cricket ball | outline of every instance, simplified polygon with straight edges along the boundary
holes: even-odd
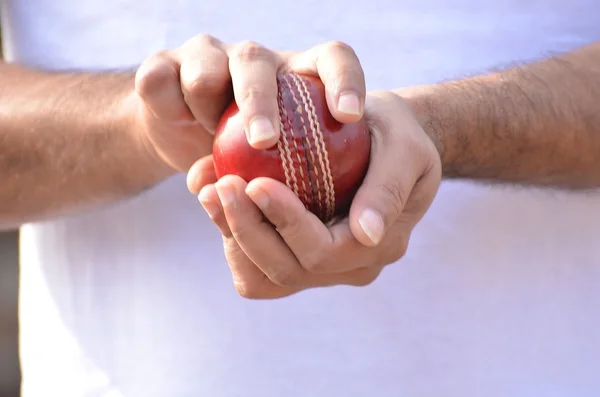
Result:
[[[277,76],[280,138],[276,144],[265,150],[254,149],[248,143],[241,115],[235,101],[226,109],[217,127],[213,149],[213,159],[217,178],[230,174],[238,175],[247,182],[259,177],[268,177],[284,183],[300,199],[307,209],[325,223],[347,214],[352,200],[367,171],[370,155],[370,135],[365,118],[353,124],[343,124],[334,119],[327,106],[324,85],[320,79],[312,76],[288,73]]]

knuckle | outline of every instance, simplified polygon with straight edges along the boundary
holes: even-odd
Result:
[[[247,227],[241,224],[237,224],[233,225],[230,225],[231,233],[232,236],[235,241],[239,242],[243,242],[247,240],[249,236],[251,236],[252,232],[249,227]]]
[[[301,278],[299,273],[293,269],[288,268],[281,266],[276,270],[269,273],[268,276],[271,281],[276,284],[283,287],[298,287],[301,283]]]
[[[398,259],[403,258],[406,254],[407,253],[409,244],[408,239],[405,239],[401,241],[397,249],[397,255],[396,255]]]
[[[405,256],[407,252],[408,248],[408,242],[405,240],[400,240],[396,246],[393,257],[389,260],[387,264],[389,264],[399,260]]]
[[[313,260],[311,257],[307,262],[303,263],[303,266],[308,272],[318,274],[325,273],[328,267],[324,262],[317,260]]]
[[[240,62],[245,63],[254,62],[259,60],[263,60],[270,59],[270,52],[265,48],[259,44],[255,42],[247,40],[249,41],[244,41],[234,47],[232,56]]]
[[[373,283],[379,276],[382,270],[382,267],[369,267],[367,268],[359,269],[356,273],[354,277],[349,280],[348,284],[354,286],[358,287],[362,287],[367,286]]]
[[[224,215],[220,215],[214,218],[213,222],[214,222],[224,238],[229,240],[233,240],[233,235]]]
[[[325,44],[324,48],[326,52],[341,52],[346,54],[355,55],[355,52],[353,48],[345,42],[337,40],[333,40]]]
[[[183,43],[183,44],[178,50],[181,54],[197,53],[202,51],[209,47],[220,48],[220,41],[216,38],[208,34],[203,33],[192,37]]]
[[[277,215],[276,213],[269,214],[269,218],[276,228],[283,238],[291,240],[295,240],[302,235],[304,224],[297,217],[293,215],[292,211],[278,211]]]
[[[266,96],[266,92],[265,88],[258,85],[250,85],[245,88],[242,93],[241,98],[241,102],[245,104],[259,102]]]
[[[223,247],[225,256],[230,267],[233,268],[233,265],[237,262],[239,257],[244,256],[243,252],[236,240],[230,237],[223,236]],[[236,279],[239,278],[234,274],[236,277]]]
[[[379,261],[381,265],[386,266],[395,262],[401,259],[406,255],[408,248],[408,238],[400,237],[395,239],[392,246],[388,249],[384,251],[382,256]]]
[[[310,250],[310,251],[302,257],[301,266],[309,272],[312,273],[326,273],[329,267],[327,264],[323,250],[318,249]]]
[[[407,200],[407,192],[401,180],[394,178],[389,181],[385,182],[380,185],[380,191],[383,197],[385,203],[389,206],[392,211],[390,211],[392,216],[395,217],[401,214],[402,211]]]
[[[260,299],[263,297],[261,293],[261,289],[257,285],[253,284],[240,280],[238,281],[234,281],[234,286],[238,295],[244,298],[249,299]]]
[[[220,43],[220,41],[215,37],[209,34],[203,33],[201,34],[200,34],[195,37],[195,41],[200,45],[205,46],[218,47]]]
[[[175,83],[178,79],[178,75],[168,51],[160,51],[147,58],[138,69],[135,78],[135,87],[136,91],[140,96],[145,97],[159,90],[168,84]]]
[[[333,77],[334,83],[338,86],[338,90],[342,91],[349,88],[355,91],[363,91],[362,87],[364,80],[364,76],[362,70],[358,65],[350,64],[344,64],[337,67],[335,71],[335,75]]]
[[[264,222],[262,213],[255,211],[249,211],[242,219],[230,220],[229,225],[233,239],[238,247],[242,246],[245,244],[256,244],[256,236],[259,231],[260,224]]]
[[[213,93],[223,88],[224,82],[222,76],[214,71],[205,69],[197,69],[194,73],[193,77],[185,81],[183,89],[184,87],[185,94],[195,96],[208,92]]]
[[[323,77],[327,86],[333,91],[347,91],[345,90],[357,91],[364,94],[365,86],[364,72],[357,55],[353,48],[341,41],[332,41],[325,44],[319,58],[319,62],[327,66],[323,70]]]

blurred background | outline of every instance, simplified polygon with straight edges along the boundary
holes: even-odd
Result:
[[[18,324],[17,315],[18,271],[18,232],[0,232],[0,397],[19,397],[20,377],[18,351]]]

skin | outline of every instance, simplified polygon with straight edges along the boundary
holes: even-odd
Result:
[[[239,294],[251,298],[270,298],[286,296],[307,288],[328,285],[323,275],[364,270],[366,276],[359,281],[374,280],[385,265],[402,257],[406,251],[411,231],[426,211],[438,188],[438,157],[444,178],[466,178],[480,181],[571,189],[590,189],[600,186],[600,113],[597,108],[600,95],[600,41],[570,53],[497,73],[431,86],[402,88],[390,93],[368,93],[365,116],[371,123],[375,155],[370,166],[370,172],[352,205],[349,218],[327,229],[314,218],[284,186],[270,180],[258,179],[247,184],[238,178],[228,177],[193,186],[192,191],[200,191],[199,199],[223,234],[226,254]],[[377,237],[370,239],[358,225],[361,213],[367,208],[376,211],[384,221]],[[436,150],[434,155],[427,143],[433,143]],[[398,158],[403,159],[400,168],[397,164]],[[204,175],[211,175],[207,166]]]
[[[600,42],[595,42],[573,52],[496,73],[444,84],[399,89],[394,91],[405,98],[412,108],[419,122],[436,143],[442,159],[444,178],[466,178],[489,182],[508,183],[567,189],[590,189],[600,186],[600,53]]]
[[[367,97],[365,112],[372,136],[371,159],[368,173],[353,201],[348,217],[329,227],[321,223],[316,216],[306,210],[298,198],[284,185],[269,178],[258,178],[247,184],[239,177],[227,175],[214,184],[208,183],[201,188],[199,199],[223,235],[225,254],[233,275],[233,280],[238,293],[244,297],[257,299],[278,298],[296,293],[304,289],[342,284],[360,286],[369,284],[377,278],[384,266],[402,257],[406,251],[411,231],[429,207],[439,186],[441,175],[441,164],[434,144],[411,115],[409,106],[398,96],[388,92],[372,92]],[[402,167],[393,166],[398,157],[406,160]],[[371,233],[365,232],[365,226],[370,227]]]
[[[0,203],[0,221],[5,228],[104,205],[139,193],[179,171],[188,173],[188,188],[196,195],[223,235],[225,253],[239,294],[249,298],[279,298],[309,288],[341,284],[364,285],[374,281],[384,266],[404,256],[411,232],[434,199],[442,176],[575,188],[596,187],[600,181],[597,99],[600,95],[600,47],[598,43],[564,56],[486,76],[434,86],[406,88],[392,92],[365,92],[364,74],[352,49],[338,42],[324,44],[303,52],[276,53],[250,42],[228,45],[204,34],[190,40],[179,48],[150,56],[134,74],[45,73],[7,64],[0,65],[0,175],[4,180]],[[258,148],[271,146],[278,138],[277,120],[275,74],[286,71],[315,74],[325,82],[329,109],[340,122],[351,122],[364,115],[371,126],[373,158],[366,178],[353,203],[348,217],[329,227],[320,223],[283,184],[263,178],[247,183],[231,175],[216,182],[210,154],[214,129],[224,107],[234,97],[245,118],[250,143]]]
[[[342,122],[353,122],[361,115],[344,113],[338,110],[336,101],[342,91],[356,92],[360,102],[364,101],[365,89],[362,71],[354,53],[345,46],[337,43],[324,44],[302,53],[276,54],[250,42],[227,45],[209,36],[201,35],[191,39],[179,48],[152,55],[134,72],[95,74],[81,72],[53,73],[28,69],[16,64],[0,63],[0,174],[3,184],[0,194],[0,227],[8,229],[26,223],[93,208],[138,194],[177,172],[186,172],[195,161],[211,153],[213,132],[222,111],[235,95],[248,120],[256,118],[274,119],[278,113],[274,99],[276,71],[288,69],[293,62],[298,68],[320,76],[328,85],[328,95],[334,115]],[[251,141],[258,148],[270,145],[278,137],[274,136]],[[346,70],[345,74],[339,75],[336,70]]]
[[[206,34],[191,39],[179,48],[149,56],[135,73],[108,74],[68,73],[50,73],[4,63],[0,65],[0,175],[4,181],[0,203],[0,224],[5,228],[87,210],[136,195],[177,173],[188,171],[197,159],[210,160],[214,130],[225,107],[235,98],[248,126],[256,119],[276,120],[278,113],[276,98],[276,73],[294,71],[318,76],[325,83],[328,106],[334,117],[341,122],[355,122],[362,116],[365,98],[364,75],[354,51],[340,42],[325,43],[303,52],[273,52],[251,42],[228,45]],[[359,271],[319,276],[318,285],[365,284],[372,279],[370,272]],[[272,146],[278,138],[279,130],[265,131],[249,135],[250,143],[257,148]]]
[[[0,193],[0,223],[5,228],[15,227],[25,222],[43,219],[128,197],[147,188],[169,174],[165,167],[157,167],[157,160],[141,138],[133,133],[134,125],[133,109],[128,88],[133,88],[133,78],[129,74],[97,76],[74,74],[55,74],[33,71],[11,64],[1,64],[0,72],[0,173],[3,183]]]

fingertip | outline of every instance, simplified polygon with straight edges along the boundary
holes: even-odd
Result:
[[[217,193],[214,184],[209,184],[202,188],[197,196],[198,200],[211,219],[216,219],[221,212],[222,214],[222,207]]]
[[[279,138],[279,120],[277,74],[281,60],[274,52],[255,42],[246,41],[227,49],[229,65],[234,96],[237,105],[244,115],[244,125],[249,145],[258,150],[266,149],[274,145]]]
[[[217,178],[213,163],[212,155],[209,155],[198,160],[192,165],[188,171],[186,178],[186,184],[189,191],[193,194],[198,195],[201,189],[208,184],[216,182]]]
[[[339,122],[345,124],[349,124],[357,122],[364,116],[364,99],[361,99],[360,95],[353,91],[346,91],[339,94],[334,93],[328,94],[328,106],[333,117]]]
[[[232,186],[238,189],[239,189],[241,185],[241,190],[244,190],[247,183],[243,178],[238,175],[234,174],[227,174],[218,179],[220,180],[218,180],[215,184],[217,186]]]
[[[208,200],[215,198],[217,198],[215,184],[209,184],[201,188],[199,192],[197,195],[198,199],[200,202]]]
[[[215,184],[215,188],[224,208],[237,208],[237,203],[243,198],[241,193],[245,191],[247,185],[246,181],[238,175],[228,174],[220,178]]]
[[[264,211],[268,209],[269,212],[292,211],[304,211],[305,207],[301,200],[297,197],[295,193],[280,181],[266,177],[260,177],[250,181],[246,187],[246,193],[255,204]]]
[[[343,92],[338,96],[337,105],[337,110],[341,113],[351,117],[360,118],[363,114],[364,103],[364,99],[361,99],[357,93],[352,91],[346,91],[348,92]]]
[[[248,182],[248,183],[245,189],[246,194],[251,194],[255,191],[259,190],[263,190],[265,189],[261,186],[261,182],[260,180],[265,178],[257,178]]]
[[[254,179],[247,183],[246,190],[246,194],[253,194],[256,192],[260,191],[272,198],[275,199],[279,196],[281,200],[289,200],[297,197],[285,184],[275,179],[268,177],[258,177]]]
[[[192,165],[188,171],[186,178],[186,184],[188,191],[192,194],[198,195],[201,188],[198,181],[199,177],[198,167],[198,161]]]
[[[359,208],[355,207],[351,209],[349,217],[349,223],[350,229],[354,237],[363,245],[369,247],[375,247],[380,243],[384,236],[386,231],[386,227],[384,219],[379,212],[371,208]]]
[[[379,245],[384,236],[385,230],[385,225],[383,217],[375,210],[368,208],[363,210],[359,216],[357,221],[365,238],[363,244],[373,246]]]
[[[202,188],[198,196],[198,199],[203,208],[211,220],[215,225],[221,234],[225,237],[231,237],[231,231],[225,214],[225,210],[222,204],[214,184],[209,184]]]
[[[258,177],[249,181],[246,190],[266,189],[267,191],[273,187],[270,187],[274,184],[281,184],[281,183],[271,178],[265,177]]]
[[[247,195],[255,204],[262,212],[267,211],[269,207],[270,199],[267,191],[258,184],[252,184],[252,180],[246,187],[245,191]]]
[[[279,139],[280,133],[277,123],[274,122],[267,117],[261,116],[257,116],[250,120],[246,129],[248,142],[254,149],[261,150],[267,149],[275,145]]]

